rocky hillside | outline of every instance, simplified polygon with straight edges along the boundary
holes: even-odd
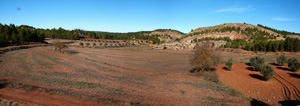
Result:
[[[158,48],[167,48],[163,45],[168,45],[170,49],[171,48],[177,48],[174,46],[190,45],[193,43],[205,40],[213,40],[217,39],[223,41],[238,39],[243,39],[247,41],[247,42],[255,40],[282,40],[286,38],[284,37],[300,37],[298,33],[295,33],[273,29],[262,25],[257,25],[259,26],[243,23],[224,23],[226,24],[221,24],[216,26],[206,27],[201,27],[193,30],[185,35],[184,35],[176,40],[172,39],[173,43],[174,42],[180,41],[178,43],[174,43],[164,44],[158,45]],[[223,44],[227,42],[222,42],[222,44]],[[193,47],[189,47],[187,48],[191,48]],[[186,47],[181,47],[184,48]]]
[[[145,35],[158,36],[158,38],[159,38],[161,42],[163,42],[167,43],[172,42],[176,40],[177,37],[178,39],[184,37],[185,35],[185,34],[179,31],[170,29],[157,29],[153,31],[150,33],[148,33]]]
[[[194,39],[199,39],[207,37],[217,38],[222,37],[229,37],[231,40],[236,39],[243,39],[249,41],[256,39],[275,39],[277,40],[284,39],[283,36],[285,35],[282,35],[273,31],[254,25],[243,23],[228,23],[219,25],[215,26],[209,27],[204,27],[198,28],[190,32],[185,36],[181,39],[181,41],[186,42],[190,42]]]

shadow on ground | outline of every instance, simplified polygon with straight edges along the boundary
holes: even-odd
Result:
[[[222,69],[227,70],[228,68],[227,67],[223,67]]]
[[[286,71],[291,71],[287,68],[281,67],[276,67],[276,68]]]
[[[253,69],[255,68],[251,67],[247,67],[246,69],[250,71],[255,71],[257,71]]]
[[[253,98],[252,97],[251,106],[271,106],[268,104],[263,102]]]
[[[191,73],[195,73],[198,72],[202,73],[201,72],[200,68],[196,67],[192,68],[188,71]],[[205,70],[212,71],[216,71],[216,68],[212,68],[208,69],[203,69]]]
[[[300,105],[300,101],[298,100],[289,100],[285,101],[280,101],[279,103],[283,106],[299,106]]]
[[[260,75],[256,74],[249,74],[249,77],[250,75],[253,79],[254,78],[264,81],[264,77]]]
[[[198,68],[193,68],[188,71],[191,73],[195,73],[193,74],[199,77],[203,77],[202,78],[207,81],[211,81],[217,83],[220,81],[219,78],[218,74],[217,73],[215,68],[207,69],[206,70],[208,71],[200,71],[200,69]]]
[[[249,63],[245,63],[246,65],[251,66],[251,64]]]
[[[293,73],[289,73],[290,75],[291,76],[296,78],[300,78],[300,74]],[[300,105],[300,104],[299,103],[299,105]]]
[[[269,63],[270,65],[279,66],[281,66],[279,64],[275,63]]]
[[[1,79],[0,82],[0,89],[5,88],[7,85],[8,84],[6,79]]]
[[[63,51],[69,54],[75,54],[80,53],[74,50],[65,50]]]

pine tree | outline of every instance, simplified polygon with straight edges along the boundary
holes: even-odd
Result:
[[[284,42],[282,41],[280,41],[279,47],[279,51],[283,52],[284,50]]]
[[[296,52],[300,51],[300,40],[296,38],[296,40],[295,38],[293,43],[294,49],[293,48],[294,52]]]
[[[11,36],[11,40],[13,44],[18,43],[19,43],[19,37],[18,36],[14,31]]]
[[[279,43],[280,42],[276,41],[273,43],[272,50],[273,52],[277,52],[279,48]]]

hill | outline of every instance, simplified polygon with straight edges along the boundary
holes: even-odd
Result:
[[[225,41],[237,39],[242,39],[248,42],[256,40],[283,40],[287,37],[296,38],[300,38],[299,33],[290,32],[286,31],[279,30],[258,24],[258,26],[244,23],[224,23],[226,24],[215,25],[217,26],[205,27],[197,28],[186,34],[176,30],[170,29],[158,29],[151,31],[143,31],[122,33],[112,32],[91,31],[87,31],[78,29],[74,30],[67,30],[62,28],[54,29],[37,29],[32,26],[24,25],[18,26],[12,25],[4,25],[0,24],[0,41],[0,46],[5,46],[18,44],[22,44],[25,42],[30,42],[34,41],[41,42],[43,41],[44,37],[50,38],[69,39],[75,40],[81,38],[79,37],[84,37],[96,39],[107,39],[130,40],[146,40],[151,41],[155,44],[163,44],[163,45],[171,43],[173,45],[172,43],[185,43],[189,45],[194,42],[198,42],[204,40],[216,40],[216,39]],[[33,33],[22,33],[21,29]]]
[[[228,37],[232,40],[237,39],[242,39],[250,41],[256,39],[274,39],[279,40],[284,39],[283,35],[268,29],[263,28],[258,26],[244,23],[225,23],[227,24],[216,25],[218,26],[204,27],[198,28],[190,32],[185,36],[182,39],[182,41],[186,42],[190,42],[191,40],[196,38],[198,39],[206,37],[218,38],[221,37]]]
[[[268,41],[286,40],[284,39],[287,37],[296,38],[300,38],[299,33],[277,30],[269,27],[258,24],[257,26],[255,25],[244,23],[224,23],[226,24],[215,25],[217,26],[205,27],[201,27],[193,30],[175,41],[180,41],[178,42],[165,43],[157,46],[157,48],[161,48],[180,49],[192,49],[195,44],[195,42],[200,42],[204,40],[212,40],[217,47],[227,44],[226,45],[233,45],[227,43],[233,41],[238,43],[233,46],[238,48],[240,47],[236,45],[240,45],[244,47],[247,42]],[[262,43],[265,44],[266,42]]]
[[[157,29],[148,34],[146,35],[155,36],[159,36],[157,37],[161,40],[160,41],[164,42],[168,43],[166,42],[171,42],[177,40],[175,39],[180,38],[184,36],[185,34],[179,31],[171,29]]]

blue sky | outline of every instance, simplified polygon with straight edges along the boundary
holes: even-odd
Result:
[[[0,23],[4,24],[8,24],[12,23],[16,25],[29,25],[38,28],[57,28],[61,27],[70,30],[77,28],[93,31],[125,32],[144,31],[152,30],[161,28],[164,29],[175,29],[186,33],[196,28],[216,25],[226,23],[244,23],[244,22],[256,25],[261,24],[274,28],[299,33],[300,31],[300,0],[0,0]]]

